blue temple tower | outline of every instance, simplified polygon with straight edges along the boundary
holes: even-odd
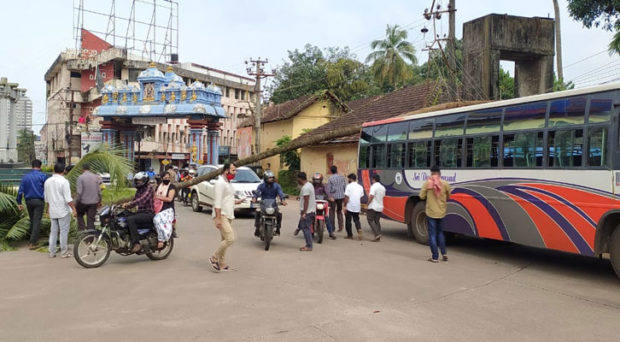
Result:
[[[102,104],[94,110],[94,114],[102,118],[101,122],[103,142],[113,146],[119,146],[123,148],[125,157],[131,160],[135,159],[134,144],[138,127],[135,123],[134,118],[162,118],[171,119],[186,118],[190,127],[189,145],[190,149],[190,164],[198,164],[206,150],[206,157],[205,164],[218,164],[220,120],[227,117],[225,112],[221,105],[221,98],[222,94],[219,88],[213,85],[206,86],[202,83],[197,81],[187,86],[181,77],[174,73],[170,65],[165,74],[158,70],[155,63],[151,63],[149,68],[140,73],[138,77],[139,86],[124,85],[119,87],[108,85],[102,89]],[[203,136],[206,128],[207,146],[202,146]]]

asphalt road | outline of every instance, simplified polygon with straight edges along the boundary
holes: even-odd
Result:
[[[276,237],[270,251],[264,251],[260,241],[253,236],[253,218],[238,218],[234,224],[238,238],[227,254],[232,271],[216,274],[209,269],[208,258],[219,243],[219,235],[207,213],[193,213],[190,208],[178,208],[178,228],[180,236],[169,259],[156,262],[141,256],[113,256],[99,269],[84,269],[72,259],[48,259],[47,254],[22,250],[0,254],[0,341],[356,341],[615,341],[620,335],[620,282],[614,274],[608,261],[484,240],[459,239],[447,248],[451,261],[434,264],[425,261],[429,256],[428,247],[420,245],[407,238],[405,225],[384,221],[384,235],[381,242],[343,240],[341,232],[337,241],[327,241],[310,252],[298,252],[304,239],[292,235],[297,218],[297,202],[291,201],[284,211],[283,236]],[[361,216],[366,238],[370,237],[368,225]]]

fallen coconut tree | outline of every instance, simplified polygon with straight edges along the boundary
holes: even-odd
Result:
[[[233,163],[237,167],[254,163],[261,160],[286,152],[309,146],[315,145],[322,142],[355,134],[359,134],[362,126],[358,124],[311,136],[307,136],[303,135],[293,140],[285,145],[269,149],[249,157],[238,160]],[[215,178],[223,172],[222,168],[219,169],[185,182],[174,183],[176,188],[183,188],[195,185],[201,182],[210,180]]]

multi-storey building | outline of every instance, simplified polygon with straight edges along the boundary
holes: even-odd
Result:
[[[18,88],[18,84],[8,82],[7,78],[0,78],[0,163],[16,163],[18,155],[16,147],[17,145],[17,130],[18,132],[16,117],[17,105],[20,96],[25,90]]]
[[[80,51],[67,50],[61,53],[45,74],[47,86],[47,112],[46,123],[41,132],[41,138],[47,149],[47,163],[60,161],[76,163],[82,154],[81,133],[99,131],[98,119],[92,115],[93,110],[101,104],[101,95],[98,88],[106,84],[112,84],[116,87],[123,85],[132,86],[141,72],[149,67],[150,61],[130,56],[126,50],[115,47],[84,29],[82,35],[82,47]],[[193,63],[180,63],[172,60],[169,64],[157,64],[157,68],[163,72],[169,67],[189,85],[197,80],[205,84],[214,84],[222,90],[222,104],[229,118],[222,121],[220,136],[220,157],[235,159],[237,152],[236,126],[249,114],[250,103],[254,100],[254,79]],[[160,160],[167,159],[178,165],[184,165],[189,156],[189,127],[186,121],[181,119],[169,119],[165,123],[154,121],[144,123],[140,143],[136,143],[135,149],[141,170],[150,167],[157,169]]]
[[[32,130],[32,102],[30,98],[26,94],[26,90],[21,89],[18,101],[16,103],[15,113],[16,115],[16,127],[18,131],[25,129]]]

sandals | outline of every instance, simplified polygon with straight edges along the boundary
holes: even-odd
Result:
[[[160,250],[163,249],[164,245],[164,242],[162,241],[158,241],[157,248],[158,249]]]
[[[312,248],[308,247],[302,247],[298,250],[303,251],[312,251]]]
[[[143,247],[139,244],[134,244],[133,249],[132,247],[131,252],[136,253],[140,252],[142,248]]]
[[[221,270],[219,263],[219,262],[212,257],[209,258],[209,259],[211,266],[215,272],[220,272]]]

